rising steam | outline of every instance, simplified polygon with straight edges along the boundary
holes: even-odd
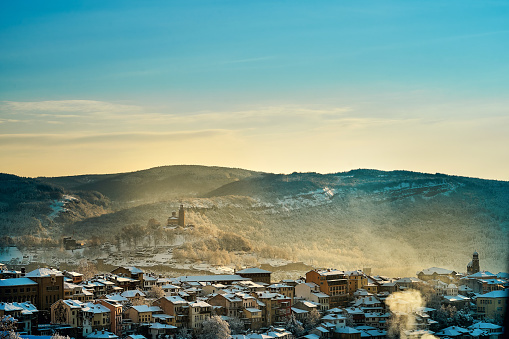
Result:
[[[408,331],[412,331],[417,328],[416,313],[420,312],[420,308],[425,306],[425,302],[419,291],[412,290],[401,292],[396,292],[392,294],[386,299],[386,303],[389,307],[393,315],[390,327],[388,331],[389,336],[394,337],[398,336],[403,339],[409,338]],[[426,333],[419,337],[422,339],[439,339],[436,337]],[[411,338],[417,338],[414,334]]]

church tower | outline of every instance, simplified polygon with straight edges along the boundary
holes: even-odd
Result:
[[[178,225],[182,227],[185,227],[185,214],[184,209],[182,203],[180,206],[178,218]]]
[[[480,271],[479,256],[478,252],[476,250],[473,254],[473,258],[471,262],[467,265],[467,274],[469,275],[474,274]]]

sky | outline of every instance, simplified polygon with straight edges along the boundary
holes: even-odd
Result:
[[[334,173],[358,168],[399,169],[509,181],[509,3],[505,1],[251,1],[2,1],[0,7],[0,172],[32,177],[125,172],[166,165],[193,164],[235,167],[277,173],[305,172]]]

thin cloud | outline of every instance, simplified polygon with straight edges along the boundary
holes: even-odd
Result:
[[[0,110],[6,112],[41,112],[41,114],[48,114],[42,112],[50,112],[49,114],[62,113],[60,112],[79,113],[90,113],[119,112],[140,112],[142,109],[138,106],[113,103],[109,102],[89,100],[60,100],[56,101],[43,101],[27,102],[3,101],[0,105]]]
[[[200,138],[207,138],[230,134],[232,131],[224,130],[202,130],[198,131],[166,132],[167,133],[145,132],[109,133],[55,134],[8,134],[0,135],[0,143],[4,146],[48,146],[65,145],[88,144],[99,144],[121,142],[154,142],[197,139]]]

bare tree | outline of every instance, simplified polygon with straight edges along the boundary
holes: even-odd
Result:
[[[90,261],[86,259],[81,259],[77,271],[82,274],[83,274],[83,278],[84,280],[88,280],[94,277],[98,272],[96,265]]]
[[[147,297],[149,298],[158,299],[165,296],[165,292],[164,291],[160,286],[155,285],[151,287],[150,291],[147,292]]]
[[[226,339],[230,338],[231,332],[230,328],[227,322],[218,316],[212,316],[212,317],[204,321],[202,325],[203,325],[201,338],[206,339]]]
[[[18,333],[16,333],[17,325],[17,319],[16,319],[11,316],[3,316],[0,320],[0,339],[21,339]]]
[[[304,325],[306,329],[310,329],[314,327],[320,322],[321,316],[317,309],[315,308],[314,307],[307,315],[307,316],[304,321]]]

